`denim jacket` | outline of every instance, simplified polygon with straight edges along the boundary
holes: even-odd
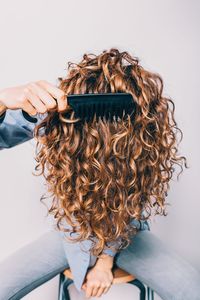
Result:
[[[41,114],[36,116],[35,122],[31,116],[27,117],[23,115],[21,109],[15,110],[7,110],[4,114],[0,116],[0,150],[18,145],[33,138],[33,130],[36,125],[47,115],[45,113],[41,118]],[[92,255],[90,251],[92,240],[86,240],[79,242],[74,243],[67,241],[66,237],[70,234],[70,232],[63,232],[59,231],[58,234],[60,234],[62,238],[65,253],[71,270],[73,275],[73,280],[76,287],[81,292],[81,287],[83,283],[87,270],[90,265],[91,261],[93,266],[96,260],[96,256]],[[117,251],[119,245],[117,241],[108,243],[108,246],[104,248],[102,252],[114,257]],[[138,221],[133,218],[130,223],[135,226],[140,230],[150,230],[148,221]],[[72,229],[70,225],[66,223],[64,228]],[[71,233],[72,238],[78,233]]]

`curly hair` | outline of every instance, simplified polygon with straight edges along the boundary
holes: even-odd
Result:
[[[79,235],[73,242],[96,238],[96,242],[90,251],[95,255],[99,255],[107,243],[120,239],[126,243],[121,243],[120,249],[128,246],[131,238],[138,230],[130,225],[131,218],[148,220],[153,214],[167,215],[166,208],[166,199],[169,183],[175,170],[174,165],[178,165],[181,169],[180,174],[183,170],[183,165],[188,168],[185,156],[178,155],[178,131],[183,136],[182,132],[177,126],[174,116],[175,105],[173,101],[163,95],[163,81],[160,75],[144,69],[139,63],[139,59],[130,55],[127,51],[121,52],[117,49],[104,50],[100,55],[84,54],[80,64],[68,62],[68,73],[66,78],[59,78],[59,86],[66,94],[105,93],[125,92],[131,94],[137,103],[137,110],[134,121],[132,123],[128,114],[114,121],[94,117],[90,123],[75,117],[75,113],[69,105],[64,112],[50,111],[46,117],[35,129],[35,136],[37,140],[36,171],[40,171],[39,175],[44,176],[48,186],[48,191],[53,199],[48,212],[54,215],[58,229],[62,231],[69,231],[62,225],[65,220]]]

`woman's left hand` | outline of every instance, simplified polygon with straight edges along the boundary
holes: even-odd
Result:
[[[107,265],[105,261],[105,259],[103,263],[99,259],[96,264],[91,268],[89,270],[86,275],[86,282],[82,284],[82,288],[86,293],[86,297],[88,298],[92,296],[95,297],[100,297],[104,292],[104,295],[108,291],[112,284],[113,278],[112,268],[110,265],[110,261]]]

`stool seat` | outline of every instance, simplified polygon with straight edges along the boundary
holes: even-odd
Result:
[[[112,271],[113,275],[113,282],[111,283],[115,284],[122,283],[126,283],[131,281],[137,278],[134,275],[130,274],[124,270],[118,267],[116,267],[114,266]],[[69,268],[65,270],[64,270],[63,274],[68,278],[73,280],[73,276],[70,268]]]

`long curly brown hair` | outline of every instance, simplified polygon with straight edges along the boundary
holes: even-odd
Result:
[[[137,112],[133,123],[128,114],[112,122],[103,118],[95,119],[89,122],[74,118],[75,114],[72,108],[68,106],[65,112],[50,111],[47,116],[35,129],[35,136],[37,140],[36,170],[45,177],[50,195],[53,199],[49,211],[57,221],[56,224],[59,230],[67,231],[62,224],[64,220],[73,227],[73,232],[80,233],[73,242],[96,238],[96,242],[90,251],[95,255],[99,255],[108,242],[116,241],[120,238],[123,242],[119,249],[128,246],[131,237],[137,232],[136,228],[129,226],[132,217],[138,220],[144,218],[148,220],[152,214],[167,215],[166,208],[166,199],[169,183],[175,170],[174,165],[178,165],[181,169],[180,174],[183,170],[183,165],[188,168],[185,156],[178,155],[178,131],[183,136],[182,132],[177,126],[174,116],[175,105],[173,101],[163,95],[163,81],[160,75],[144,69],[139,63],[139,59],[130,55],[127,51],[121,52],[117,49],[113,48],[98,55],[90,54],[84,54],[80,64],[68,62],[68,74],[66,78],[60,78],[59,86],[66,94],[105,93],[125,92],[132,94],[133,98],[137,103]]]

